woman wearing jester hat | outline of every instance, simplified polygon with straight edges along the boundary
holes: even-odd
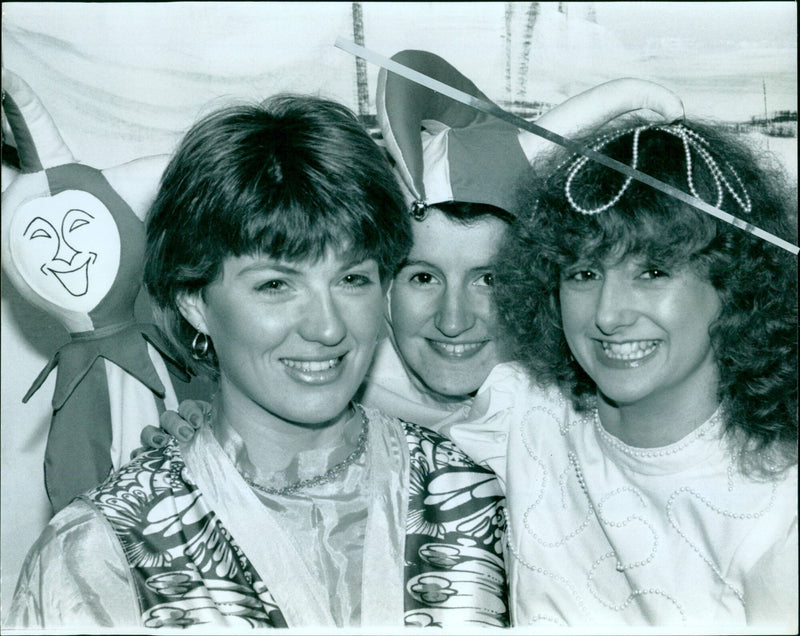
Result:
[[[382,69],[379,75],[376,99],[379,124],[412,217],[412,250],[392,280],[387,307],[387,336],[379,345],[360,397],[363,403],[400,418],[444,432],[450,424],[466,417],[473,396],[495,365],[507,358],[497,324],[492,298],[493,258],[513,216],[515,183],[530,171],[530,162],[551,147],[549,142]],[[561,135],[575,135],[628,113],[668,122],[684,116],[680,98],[659,85],[641,80],[621,79],[597,86],[555,107],[536,122]],[[481,99],[489,100],[469,79],[440,57],[426,51],[406,50],[393,55],[393,60]],[[181,438],[190,439],[194,428],[171,411],[161,416],[164,430]],[[209,412],[208,405],[189,401],[182,403],[179,412],[197,427]],[[167,438],[149,426],[142,441],[153,446]]]
[[[796,633],[798,616],[797,436],[797,262],[787,250],[657,190],[580,156],[571,156],[548,177],[529,181],[527,203],[500,251],[495,284],[498,311],[521,362],[496,367],[475,399],[468,421],[452,428],[449,435],[474,458],[492,467],[505,484],[509,517],[507,562],[513,625],[588,625],[602,629],[646,625],[712,633],[756,629],[763,633]],[[684,124],[623,128],[590,137],[585,144],[785,240],[796,237],[796,190],[779,170],[713,125]]]

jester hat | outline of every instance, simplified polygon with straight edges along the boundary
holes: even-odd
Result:
[[[489,204],[513,214],[516,184],[530,169],[530,164],[538,154],[553,147],[551,143],[535,135],[382,68],[379,73],[376,100],[379,126],[408,201],[417,212],[434,204],[452,201]],[[537,124],[563,136],[582,135],[630,111],[649,110],[665,121],[681,120],[684,114],[682,102],[674,93],[653,82],[627,78],[611,81],[588,90],[555,107],[538,119]],[[405,50],[393,55],[392,60],[479,99],[492,103],[476,85],[441,57],[427,51]]]
[[[27,401],[56,366],[58,370],[52,403],[53,415],[45,457],[45,484],[56,511],[72,497],[102,481],[116,462],[111,460],[112,431],[108,382],[115,373],[133,377],[148,399],[164,399],[169,378],[156,370],[149,344],[161,351],[161,338],[154,326],[135,322],[133,305],[140,290],[145,241],[144,218],[168,158],[155,155],[102,171],[77,162],[66,145],[52,119],[30,87],[12,72],[2,69],[3,111],[19,157],[19,172],[2,195],[2,265],[9,278],[25,299],[57,319],[70,332],[71,341],[58,350],[22,400]],[[115,391],[131,384],[128,380],[119,380]],[[117,367],[113,372],[101,360],[107,360]],[[129,439],[138,438],[138,430],[129,432]],[[123,417],[122,428],[131,426]]]

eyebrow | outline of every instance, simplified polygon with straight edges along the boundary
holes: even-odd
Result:
[[[289,274],[295,274],[300,273],[301,270],[295,267],[275,262],[265,263],[258,262],[244,267],[238,271],[236,275],[239,276],[254,272],[256,273],[267,270],[275,271],[280,273]]]
[[[38,221],[38,222],[47,224],[54,232],[56,231],[53,225],[48,221],[40,216],[37,216],[31,220],[23,232],[23,236],[27,235],[28,232],[34,224]]]
[[[368,258],[361,258],[355,257],[350,260],[345,262],[340,269],[341,271],[362,265],[368,261],[373,260],[377,265],[378,261],[377,257],[371,256],[366,257]]]
[[[414,259],[412,260],[405,260],[401,262],[399,269],[401,270],[407,267],[427,267],[435,269],[441,269],[438,266],[425,260]],[[491,262],[477,266],[467,269],[468,272],[475,272],[493,268]]]
[[[300,267],[278,262],[271,262],[263,263],[259,262],[244,267],[236,273],[238,277],[252,272],[273,271],[288,275],[293,275],[301,274],[305,271],[305,267]],[[356,259],[343,263],[338,271],[341,272],[375,259],[372,257],[365,259]]]
[[[78,208],[70,208],[64,215],[64,219],[68,216],[73,213],[83,214],[93,219],[96,218],[91,213],[85,210]]]

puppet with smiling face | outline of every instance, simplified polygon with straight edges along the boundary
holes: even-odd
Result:
[[[75,496],[94,486],[128,459],[130,452],[139,445],[140,429],[158,419],[158,412],[177,403],[164,362],[157,349],[160,338],[154,326],[135,322],[134,304],[140,289],[145,245],[144,217],[168,157],[149,157],[103,171],[76,162],[52,120],[28,85],[13,73],[3,69],[3,110],[19,155],[19,173],[2,195],[2,263],[5,272],[24,298],[60,321],[70,333],[71,340],[56,352],[23,399],[26,403],[55,367],[58,371],[52,405],[53,412],[44,461],[46,490],[56,513]]]

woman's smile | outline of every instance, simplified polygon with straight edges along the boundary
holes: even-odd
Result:
[[[470,358],[475,355],[485,347],[490,341],[490,339],[474,342],[463,342],[453,343],[429,338],[425,340],[434,352],[443,357],[449,359],[465,359]]]
[[[307,384],[326,384],[334,382],[341,377],[343,370],[343,365],[346,354],[326,359],[299,359],[281,358],[280,361],[286,368],[287,374],[292,378],[300,382]]]
[[[630,340],[619,342],[598,340],[595,351],[599,362],[610,367],[620,369],[640,367],[655,356],[661,344],[661,340]]]

